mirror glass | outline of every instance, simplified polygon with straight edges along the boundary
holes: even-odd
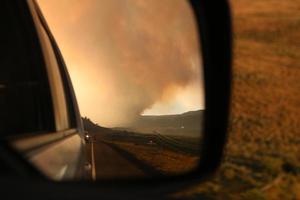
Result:
[[[149,177],[161,175],[173,175],[185,173],[197,167],[202,133],[202,123],[205,109],[201,51],[197,23],[192,9],[188,1],[178,0],[153,0],[149,1],[131,0],[71,0],[67,1],[55,0],[39,0],[38,3],[62,53],[68,69],[76,95],[84,126],[87,158],[86,168],[93,180],[101,179],[141,177]]]

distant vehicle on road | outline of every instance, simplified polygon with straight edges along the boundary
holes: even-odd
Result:
[[[84,138],[86,143],[92,142],[91,141],[91,137],[88,132],[89,131],[85,131],[85,133]]]

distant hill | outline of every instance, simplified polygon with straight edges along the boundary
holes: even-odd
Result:
[[[203,118],[203,113],[205,113],[201,110],[197,110],[199,111],[190,111],[185,113],[173,115],[153,115],[141,116],[135,121],[131,124],[130,125],[131,127],[152,128],[158,128],[156,127],[163,128],[179,128],[196,129],[200,129],[201,127],[201,122]]]
[[[180,114],[172,115],[153,115],[141,116],[131,123],[123,127],[117,127],[112,129],[108,128],[101,127],[101,126],[93,122],[87,117],[82,118],[85,130],[92,132],[100,132],[103,134],[112,134],[121,133],[118,131],[126,131],[140,133],[157,134],[157,133],[161,134],[170,135],[191,136],[198,137],[202,130],[202,123],[204,112],[202,109],[197,111],[191,111]]]
[[[129,130],[147,133],[153,133],[157,132],[162,134],[175,135],[179,135],[198,136],[202,129],[202,123],[204,114],[204,110],[199,110],[195,111],[190,111],[185,113],[173,115],[153,115],[141,116],[132,123],[128,125]]]
[[[108,134],[114,132],[113,130],[108,128],[102,127],[99,125],[93,122],[88,118],[86,117],[82,117],[82,119],[83,125],[85,130],[89,132],[101,132],[103,134]]]

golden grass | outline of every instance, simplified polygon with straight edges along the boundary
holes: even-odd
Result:
[[[138,145],[128,142],[112,142],[116,145],[122,149],[134,155],[137,159],[154,168],[160,172],[164,174],[178,174],[187,172],[193,169],[197,166],[198,162],[198,157],[194,156],[191,156],[168,150],[162,148],[154,145],[153,146],[147,145]]]

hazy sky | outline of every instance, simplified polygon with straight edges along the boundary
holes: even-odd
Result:
[[[75,90],[82,116],[87,116],[103,126],[117,126],[129,122],[141,114],[173,114],[204,108],[201,63],[196,27],[192,13],[187,2],[183,0],[81,0],[39,0],[40,5],[65,59]]]

